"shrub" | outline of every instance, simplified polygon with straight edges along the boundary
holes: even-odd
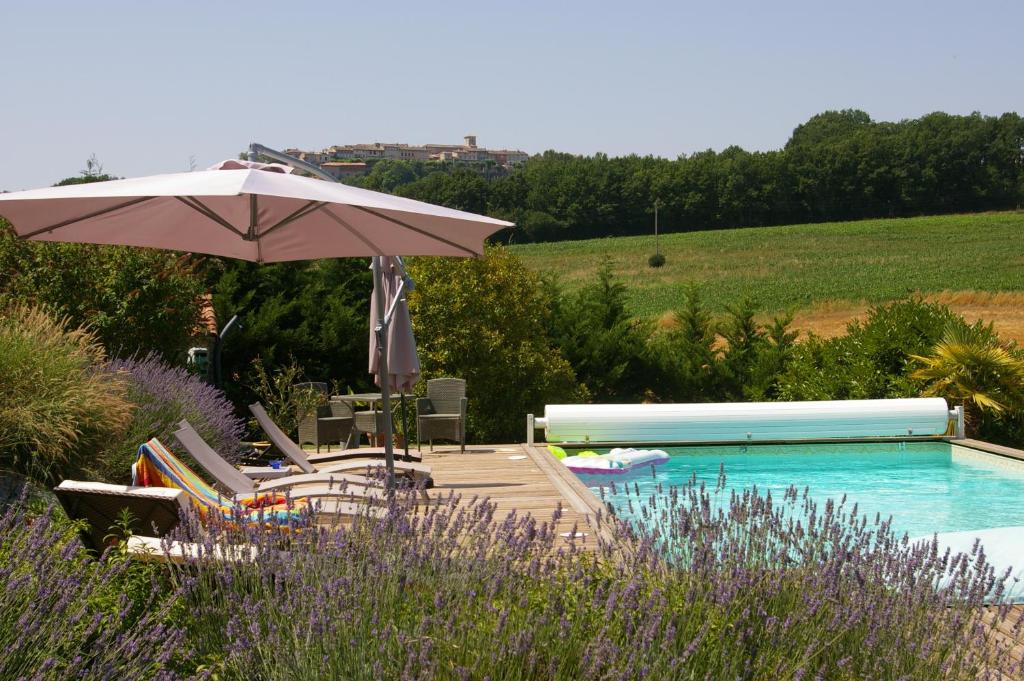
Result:
[[[605,263],[598,272],[597,281],[585,286],[578,292],[565,298],[557,298],[552,316],[551,335],[581,382],[596,402],[638,402],[657,379],[647,347],[650,331],[648,323],[633,319],[626,310],[626,286],[614,279],[609,262]]]
[[[664,254],[658,253],[651,255],[648,260],[649,267],[654,268],[660,268],[665,264],[666,260]]]
[[[32,679],[60,681],[64,679],[168,679],[177,677],[169,667],[184,638],[181,628],[167,624],[170,606],[176,599],[149,564],[123,560],[96,560],[88,556],[76,538],[76,529],[48,514],[30,519],[21,507],[13,506],[0,516],[0,652],[0,677],[7,679]]]
[[[706,402],[715,400],[719,394],[718,377],[714,369],[716,358],[716,336],[714,323],[700,296],[699,289],[691,285],[686,291],[681,308],[673,313],[671,326],[668,332],[652,339],[654,354],[660,360],[662,381],[655,391],[659,396],[683,402]]]
[[[521,438],[526,413],[539,413],[544,404],[581,401],[586,394],[578,385],[572,369],[545,331],[550,327],[552,310],[538,277],[523,266],[520,260],[504,247],[489,248],[484,257],[473,259],[437,258],[411,258],[406,265],[417,284],[409,299],[423,377],[455,376],[467,380],[469,439],[492,442],[513,441]]]
[[[184,368],[171,366],[154,354],[140,359],[120,359],[111,361],[105,370],[111,375],[123,377],[127,381],[128,399],[136,406],[130,424],[121,436],[106,445],[90,464],[90,472],[101,480],[117,483],[127,483],[130,479],[130,466],[134,462],[139,445],[155,436],[169,443],[179,421],[187,419],[211,446],[229,461],[235,462],[242,454],[241,440],[245,430],[244,421],[236,416],[233,406],[220,391]]]
[[[324,401],[322,394],[313,389],[300,389],[295,386],[302,381],[303,369],[293,360],[272,375],[268,373],[260,357],[253,362],[252,381],[252,389],[271,419],[289,436],[296,436],[301,414],[308,414]],[[258,429],[258,423],[253,419],[249,423],[250,429],[255,433]]]
[[[1024,402],[1024,360],[1015,346],[1003,346],[992,326],[978,322],[971,326],[953,325],[947,329],[942,338],[927,356],[911,356],[920,366],[910,374],[912,378],[928,381],[923,394],[943,397],[964,407],[966,429],[970,437],[977,432],[982,415],[993,417],[1006,412],[1020,412]]]
[[[728,307],[726,317],[719,325],[718,330],[725,344],[714,365],[721,396],[728,401],[740,400],[757,401],[774,398],[777,394],[778,377],[785,370],[793,351],[797,334],[788,330],[791,317],[775,317],[770,325],[760,325],[755,321],[756,308],[751,301],[747,300]]]
[[[792,360],[778,383],[781,399],[800,400],[878,399],[917,396],[924,385],[923,381],[910,376],[913,361],[910,356],[928,354],[950,326],[966,326],[964,320],[944,306],[913,298],[872,308],[863,321],[854,321],[848,326],[846,335],[830,339],[813,337],[795,346]]]
[[[93,333],[83,328],[72,328],[67,319],[59,319],[42,309],[19,303],[0,310],[0,462],[0,468],[10,468],[45,484],[73,473],[108,442],[118,437],[131,420],[131,405],[126,398],[127,387],[123,377],[100,370],[105,360],[104,350]]]
[[[369,329],[369,299],[372,288],[372,278],[365,259],[344,258],[306,262],[263,264],[235,261],[217,261],[223,269],[213,287],[214,304],[218,318],[227,321],[234,313],[239,315],[243,327],[226,338],[223,353],[224,389],[235,404],[246,405],[257,399],[249,374],[257,357],[270,374],[284,370],[291,363],[302,365],[310,380],[327,381],[333,379],[360,390],[373,388],[367,366],[367,353]]]
[[[265,528],[212,522],[204,529],[203,550],[162,578],[164,568],[124,560],[116,549],[97,562],[84,555],[69,533],[47,516],[30,520],[19,510],[0,517],[0,676],[15,678],[170,678],[174,672],[224,680],[262,678],[430,679],[727,678],[872,678],[939,679],[1016,678],[1024,668],[1000,642],[1000,630],[1013,631],[1006,608],[990,607],[984,618],[977,617],[987,598],[1000,599],[1007,578],[993,574],[978,547],[967,555],[939,554],[933,541],[911,545],[892,534],[886,521],[863,519],[841,502],[818,506],[791,488],[779,499],[750,492],[728,495],[724,475],[710,489],[694,481],[651,497],[626,487],[611,490],[610,502],[636,519],[631,527],[611,520],[614,540],[589,553],[558,535],[559,509],[546,521],[513,513],[498,519],[490,502],[450,497],[425,510],[410,492],[401,493],[380,519],[365,513],[348,524],[310,532],[270,533]],[[221,559],[247,543],[259,553],[259,561]],[[178,538],[197,540],[193,517],[178,529]]]
[[[779,375],[788,366],[797,334],[789,330],[790,317],[776,317],[768,324],[757,323],[755,305],[750,300],[728,307],[725,318],[716,323],[702,302],[698,288],[691,286],[685,292],[682,306],[675,312],[667,332],[651,338],[652,354],[661,365],[659,380],[652,388],[652,392],[659,397],[688,402],[755,400],[771,399],[777,396]]]
[[[66,316],[72,326],[87,325],[111,355],[126,356],[156,352],[174,364],[184,364],[186,350],[199,325],[201,312],[199,300],[205,289],[196,261],[190,256],[160,250],[126,247],[22,241],[15,238],[9,224],[0,218],[0,295],[50,307],[59,316]]]

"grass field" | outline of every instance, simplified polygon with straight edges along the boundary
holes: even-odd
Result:
[[[1024,211],[711,231],[662,235],[661,249],[668,261],[660,270],[647,267],[647,259],[654,251],[654,236],[522,245],[512,247],[530,268],[554,274],[568,291],[594,280],[595,273],[607,257],[616,275],[628,286],[630,307],[637,316],[657,319],[678,305],[686,285],[697,284],[704,299],[715,311],[748,297],[767,313],[790,312],[796,315],[795,327],[829,335],[842,329],[850,318],[862,313],[868,305],[918,293],[940,300],[969,317],[991,320],[1007,335],[1024,341]]]

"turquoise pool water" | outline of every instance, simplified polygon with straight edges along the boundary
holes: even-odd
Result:
[[[847,496],[849,502],[859,503],[859,512],[873,521],[876,513],[893,518],[893,529],[912,537],[934,533],[1020,525],[1024,525],[1024,463],[993,455],[954,447],[944,442],[871,443],[679,447],[667,449],[672,459],[656,468],[652,478],[650,468],[614,482],[638,486],[643,497],[657,493],[657,485],[682,485],[694,474],[713,488],[724,463],[728,489],[748,489],[756,486],[760,492],[770,491],[777,500],[790,485],[809,488],[810,495],[820,502]],[[583,481],[599,495],[603,485],[605,500],[612,503],[621,517],[629,517],[623,495],[610,493],[608,477],[582,475]]]

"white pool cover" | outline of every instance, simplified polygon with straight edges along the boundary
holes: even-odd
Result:
[[[949,408],[943,398],[909,398],[903,399],[751,403],[683,404],[546,405],[544,417],[535,420],[536,428],[544,428],[547,442],[584,443],[631,443],[750,442],[855,438],[940,436],[946,432],[950,417]]]

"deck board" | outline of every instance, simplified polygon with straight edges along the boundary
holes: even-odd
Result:
[[[575,540],[577,545],[590,549],[597,548],[598,537],[609,538],[607,525],[599,526],[594,515],[599,503],[582,484],[566,470],[576,483],[561,476],[549,455],[525,444],[468,446],[464,454],[456,447],[436,447],[433,452],[423,448],[423,462],[431,466],[435,486],[429,493],[435,499],[445,498],[453,492],[461,496],[464,503],[475,497],[487,499],[496,506],[496,517],[503,517],[510,512],[528,513],[541,522],[550,521],[557,507],[561,505],[562,515],[556,526],[559,533],[570,533],[574,526],[586,536]],[[559,540],[568,546],[569,538]]]

